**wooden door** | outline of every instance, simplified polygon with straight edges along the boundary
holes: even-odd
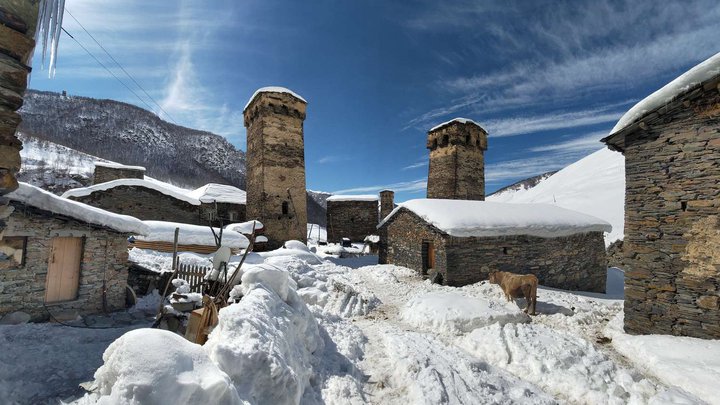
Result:
[[[423,274],[427,274],[429,270],[435,268],[435,256],[434,245],[432,241],[422,241],[422,269]]]
[[[52,239],[52,245],[49,258],[45,298],[45,302],[49,303],[72,300],[76,299],[78,291],[82,248],[82,238],[72,237],[57,237]]]

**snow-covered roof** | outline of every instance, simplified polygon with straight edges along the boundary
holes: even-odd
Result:
[[[588,232],[610,232],[613,228],[608,222],[589,215],[547,204],[518,204],[463,200],[427,199],[415,199],[402,203],[383,220],[378,227],[382,226],[402,209],[407,209],[448,235],[460,237],[486,237],[510,235],[528,235],[542,237],[557,237]]]
[[[214,183],[209,183],[191,192],[190,195],[203,203],[210,203],[214,202],[223,203],[246,204],[246,193],[245,191],[233,186]]]
[[[135,239],[142,241],[174,242],[174,233],[176,228],[180,228],[178,239],[178,243],[184,245],[191,245],[214,246],[215,244],[213,233],[208,226],[193,225],[181,223],[161,221],[142,221],[148,229],[147,235],[139,236]],[[246,248],[249,244],[248,239],[243,235],[235,231],[223,229],[222,245],[232,248]],[[213,228],[216,234],[219,234],[220,228]]]
[[[306,103],[308,102],[302,97],[293,91],[283,87],[275,86],[269,86],[267,87],[262,87],[255,91],[244,107],[243,111],[247,109],[248,107],[257,96],[262,93],[267,93],[271,92],[278,93],[284,93],[289,94],[293,96]]]
[[[149,233],[149,228],[141,221],[134,217],[112,213],[99,208],[94,207],[75,201],[60,197],[39,188],[26,183],[21,182],[18,189],[6,196],[11,200],[17,201],[30,206],[57,214],[67,216],[83,222],[106,227],[119,232],[143,235]]]
[[[252,234],[253,230],[259,230],[263,229],[264,225],[260,221],[256,220],[246,221],[247,222],[228,224],[224,229],[233,231],[248,235]]]
[[[695,86],[712,79],[720,74],[720,52],[694,67],[636,104],[624,114],[610,132],[610,134],[614,134],[634,123],[644,116],[670,102],[677,97],[682,95]]]
[[[149,188],[164,194],[186,202],[193,205],[200,205],[200,200],[183,192],[180,188],[155,180],[141,179],[118,179],[82,188],[78,188],[66,191],[62,196],[66,198],[73,197],[82,197],[87,196],[97,191],[105,191],[120,186],[136,186]]]
[[[463,124],[469,124],[467,123],[473,124],[481,128],[482,128],[478,123],[470,119],[458,117],[442,123],[430,129],[429,132],[431,132],[441,128],[445,126],[455,122]]]
[[[329,197],[328,196],[327,201],[378,201],[378,195],[333,195]]]
[[[139,170],[144,171],[147,169],[145,167],[141,166],[131,166],[113,162],[95,161],[93,165],[98,166],[109,168],[118,169],[135,170]]]

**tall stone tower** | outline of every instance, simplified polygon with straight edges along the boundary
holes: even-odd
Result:
[[[380,219],[381,221],[394,210],[394,191],[390,190],[383,190],[379,192],[380,198]]]
[[[431,129],[428,133],[427,147],[430,151],[430,157],[427,187],[427,198],[473,200],[484,200],[485,196],[484,165],[484,152],[487,148],[487,132],[475,122],[462,118],[456,118]]]
[[[278,248],[284,241],[292,239],[306,241],[307,217],[303,125],[306,114],[306,102],[302,97],[287,89],[279,87],[265,87],[256,91],[244,109],[244,125],[247,130],[247,159],[246,163],[247,207],[247,219],[259,219],[264,225],[269,248]]]

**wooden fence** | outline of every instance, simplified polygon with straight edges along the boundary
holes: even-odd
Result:
[[[175,278],[185,279],[191,286],[191,292],[203,293],[204,276],[213,269],[211,266],[202,266],[183,263],[178,261],[178,272]]]

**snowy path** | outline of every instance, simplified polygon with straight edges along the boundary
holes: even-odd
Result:
[[[351,262],[354,269],[323,265],[315,268],[331,270],[337,280],[352,287],[358,295],[371,296],[382,302],[365,315],[352,318],[352,325],[360,330],[365,338],[363,360],[356,365],[366,375],[365,398],[370,403],[404,404],[409,403],[452,403],[465,404],[488,403],[576,403],[580,404],[676,402],[703,403],[679,389],[669,389],[633,366],[604,339],[605,326],[623,307],[616,290],[606,294],[573,293],[549,289],[539,290],[538,315],[528,323],[509,322],[503,326],[495,323],[468,332],[457,329],[458,323],[409,324],[402,313],[415,298],[435,294],[453,294],[501,303],[504,299],[498,287],[484,283],[458,288],[430,285],[405,268],[373,265],[360,267]]]

